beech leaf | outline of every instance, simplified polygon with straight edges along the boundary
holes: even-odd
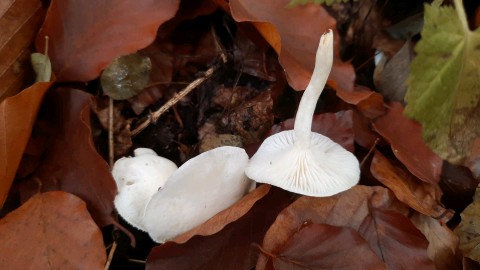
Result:
[[[32,53],[30,57],[33,68],[36,74],[36,78],[35,81],[38,82],[48,82],[50,81],[52,72],[50,59],[46,55],[39,53]]]
[[[463,252],[464,256],[472,259],[480,263],[480,220],[479,216],[480,210],[480,187],[477,187],[474,201],[461,213],[461,222],[457,228],[456,227],[455,232],[459,237],[459,249]]]
[[[36,39],[36,46],[38,51],[44,51],[44,36],[50,36],[49,54],[52,62],[53,70],[59,81],[88,81],[97,77],[103,69],[116,57],[135,52],[147,46],[154,41],[159,26],[174,16],[179,6],[179,0],[167,0],[163,1],[149,0],[134,1],[122,0],[95,1],[91,0],[80,1],[71,0],[52,0],[44,23]]]
[[[368,242],[360,236],[358,232],[352,229],[344,227],[339,227],[323,224],[309,224],[302,228],[288,239],[284,246],[280,248],[279,254],[272,258],[276,270],[289,269],[386,269],[385,265],[370,248]]]
[[[413,60],[411,67],[410,84],[405,98],[408,104],[405,110],[406,115],[420,122],[423,127],[423,137],[428,146],[444,159],[457,164],[462,162],[469,155],[471,146],[474,139],[480,136],[480,70],[477,66],[480,62],[480,30],[470,31],[463,5],[461,0],[455,0],[455,9],[447,6],[439,6],[439,4],[425,5],[425,23],[421,34],[422,38],[416,46],[417,57]]]
[[[106,256],[102,233],[92,219],[83,201],[74,195],[59,191],[55,191],[36,195],[20,207],[0,220],[0,233],[2,237],[0,243],[0,269],[102,269],[106,260]]]
[[[35,84],[21,92],[15,96],[6,99],[0,103],[0,208],[2,207],[10,188],[21,160],[22,155],[29,140],[36,117],[41,103],[45,94],[53,82],[41,82]]]

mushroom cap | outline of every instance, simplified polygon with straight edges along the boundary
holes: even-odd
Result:
[[[118,212],[128,223],[141,230],[145,230],[143,223],[143,218],[145,207],[150,199],[166,182],[168,178],[178,167],[173,162],[165,158],[158,156],[153,150],[146,148],[136,148],[134,152],[135,157],[124,157],[116,161],[113,167],[112,172],[113,177],[117,185],[118,192],[114,200],[114,204]]]
[[[186,162],[176,171],[170,177],[164,188],[156,193],[147,205],[144,218],[144,223],[147,230],[152,239],[160,243],[167,241],[203,223],[218,213],[232,205],[249,191],[252,181],[247,178],[244,171],[248,163],[248,156],[243,148],[224,146],[207,151]]]
[[[359,163],[354,155],[327,137],[317,133],[312,132],[310,136],[310,143],[308,147],[299,147],[295,145],[295,132],[292,130],[277,133],[271,136],[266,139],[255,154],[251,159],[245,172],[249,178],[258,182],[270,184],[289,191],[309,196],[314,196],[319,197],[330,196],[348,189],[357,184],[359,180],[360,172]]]

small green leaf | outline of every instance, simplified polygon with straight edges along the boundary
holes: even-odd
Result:
[[[423,127],[423,138],[429,147],[441,157],[453,163],[461,163],[469,154],[473,140],[480,136],[480,30],[470,31],[461,0],[454,0],[456,9],[449,7],[441,7],[438,2],[425,6],[425,23],[422,32],[422,38],[416,46],[417,57],[412,61],[409,88],[405,98],[408,103],[404,113],[408,116],[420,122]]]
[[[51,64],[49,57],[43,54],[39,53],[32,53],[30,57],[32,66],[36,75],[35,83],[36,82],[49,82],[50,80],[52,71]]]

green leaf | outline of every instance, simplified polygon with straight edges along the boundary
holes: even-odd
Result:
[[[51,63],[49,57],[43,54],[39,53],[32,53],[30,56],[32,66],[36,75],[35,83],[36,82],[49,82],[51,78],[52,69],[51,67]]]
[[[422,37],[416,47],[417,56],[411,64],[411,70],[409,88],[405,98],[408,104],[404,112],[407,116],[420,122],[423,127],[423,138],[429,147],[441,157],[453,163],[461,163],[469,154],[473,140],[480,135],[480,30],[470,31],[461,0],[454,0],[456,8],[448,7],[441,7],[436,1],[433,5],[425,5],[425,22]]]
[[[334,3],[344,3],[350,1],[348,0],[291,0],[287,6],[288,7],[293,7],[299,5],[305,5],[309,3],[311,3],[319,5],[324,4],[331,5]],[[355,1],[359,1],[357,0],[352,0]]]
[[[455,231],[459,238],[459,247],[462,252],[465,256],[474,260],[480,263],[480,187],[477,187],[474,201],[461,213],[461,222]]]

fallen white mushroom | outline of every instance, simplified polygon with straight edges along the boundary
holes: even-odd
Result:
[[[252,181],[247,178],[244,172],[248,162],[248,156],[243,148],[224,146],[207,151],[188,161],[172,174],[164,187],[152,197],[146,208],[144,219],[144,223],[148,233],[154,241],[162,243],[175,237],[205,222],[216,214],[232,205],[249,191]]]
[[[146,148],[138,148],[134,150],[134,157],[125,157],[116,161],[112,170],[112,174],[117,185],[118,192],[114,200],[114,204],[118,212],[128,223],[141,230],[145,230],[143,223],[143,218],[146,205],[150,199],[166,182],[168,178],[178,167],[173,162],[157,155],[153,150]]]
[[[293,192],[305,195],[321,197],[333,195],[350,188],[358,183],[360,172],[359,163],[355,156],[327,137],[311,131],[313,115],[319,97],[325,85],[333,63],[333,34],[331,30],[321,37],[316,57],[315,68],[310,82],[302,97],[295,120],[294,130],[285,131],[272,135],[265,140],[250,161],[245,172],[249,178],[258,182],[271,184]]]

